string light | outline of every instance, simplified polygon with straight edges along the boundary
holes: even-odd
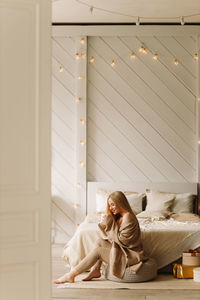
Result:
[[[175,57],[174,59],[174,64],[177,66],[179,63],[177,59]]]
[[[83,44],[85,43],[85,39],[83,38],[81,38],[80,43]]]
[[[61,66],[59,66],[59,72],[63,72],[63,67]]]
[[[83,146],[85,145],[85,142],[82,140],[80,140],[80,145]]]
[[[89,63],[93,63],[95,59],[94,60],[94,56],[91,56],[89,61],[91,62]]]
[[[158,54],[156,52],[153,56],[154,61],[155,60],[158,60]]]
[[[131,60],[132,59],[135,59],[136,57],[135,53],[133,51],[130,55]]]
[[[198,144],[200,144],[200,140],[198,140]]]
[[[89,9],[91,14],[93,13],[94,7],[92,6],[91,5]]]
[[[84,167],[84,162],[82,161],[80,161],[79,164],[80,167]]]
[[[181,26],[182,25],[184,25],[185,24],[183,15],[180,19]]]
[[[86,122],[82,119],[80,119],[80,122],[83,126],[85,123]]]
[[[80,59],[79,53],[76,53],[76,58],[77,60]]]
[[[77,188],[81,188],[81,185],[78,181],[77,186]]]
[[[103,8],[101,7],[96,6],[92,6],[82,0],[73,0],[80,4],[88,7],[91,13],[92,13],[94,9],[104,12],[109,13],[113,15],[121,16],[133,19],[133,18],[136,19],[136,23],[139,17],[139,22],[141,22],[141,20],[148,20],[149,23],[149,20],[153,20],[154,23],[156,19],[159,23],[161,19],[162,20],[166,22],[167,22],[167,20],[171,21],[172,20],[179,22],[181,18],[189,18],[193,17],[200,16],[200,12],[193,14],[181,16],[166,17],[158,16],[154,17],[150,16],[143,16],[133,15],[122,13],[121,12]],[[54,0],[52,1],[56,1],[58,0]]]
[[[138,27],[140,24],[140,19],[141,18],[137,17],[136,24]]]
[[[79,96],[77,99],[76,97],[76,102],[80,102],[81,100],[81,98]]]
[[[85,53],[82,53],[80,54],[81,58],[85,58],[86,57]]]
[[[111,65],[113,68],[115,66],[115,62],[116,61],[112,60]]]
[[[195,53],[193,57],[194,57],[195,60],[198,60],[198,53]]]
[[[139,47],[139,52],[141,52],[145,54],[147,54],[147,50],[143,45]]]
[[[200,96],[198,99],[198,102],[200,102]]]
[[[83,76],[81,75],[79,76],[78,77],[79,80],[83,79]]]
[[[73,207],[74,205],[74,208],[78,208],[79,207],[79,203],[74,203]]]

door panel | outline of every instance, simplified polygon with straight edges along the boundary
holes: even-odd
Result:
[[[50,299],[50,177],[50,165],[51,157],[50,153],[51,69],[50,29],[51,25],[50,1],[45,0],[21,1],[9,0],[5,2],[0,1],[0,119],[0,137],[1,141],[0,154],[0,268],[0,298],[5,300],[16,299],[26,300],[31,299]]]

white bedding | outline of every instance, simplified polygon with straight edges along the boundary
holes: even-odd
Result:
[[[160,221],[153,221],[149,219],[137,219],[139,220],[144,248],[147,255],[156,259],[159,268],[161,268],[181,257],[183,251],[200,247],[200,223],[188,222],[179,222],[172,219]],[[86,218],[84,222],[80,224],[71,240],[66,245],[64,249],[64,256],[66,261],[72,266],[76,265],[93,249],[95,240],[102,236],[97,224],[97,220],[93,220]]]

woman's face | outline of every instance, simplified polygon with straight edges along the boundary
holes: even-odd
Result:
[[[109,207],[111,212],[115,215],[119,214],[120,213],[120,209],[116,206],[115,202],[110,198],[108,200]]]

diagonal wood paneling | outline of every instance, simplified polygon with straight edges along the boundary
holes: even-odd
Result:
[[[195,181],[196,171],[196,163],[195,100],[195,88],[197,79],[196,74],[197,65],[192,56],[196,52],[194,38],[187,49],[188,38],[171,37],[90,37],[88,43],[88,57],[95,56],[95,62],[88,64],[88,116],[89,120],[88,127],[88,156],[92,157],[88,178],[93,178],[97,181],[102,180],[102,173],[99,179],[96,164],[100,169],[101,165],[104,172],[109,176],[110,170],[108,162],[115,162],[115,168],[119,168],[119,172],[115,169],[115,177],[122,177],[121,170],[125,173],[124,180],[137,181],[169,181],[173,182],[186,181]],[[148,49],[147,54],[139,53],[138,49],[143,43]],[[154,52],[160,53],[158,62],[152,59]],[[174,56],[180,61],[178,67],[173,64]],[[130,59],[130,54],[133,50],[136,55],[136,59]],[[115,66],[111,67],[111,60],[115,60]]]

